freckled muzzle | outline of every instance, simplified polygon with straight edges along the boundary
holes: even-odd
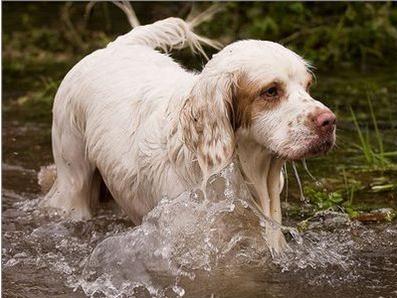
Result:
[[[309,125],[314,132],[316,137],[308,144],[308,148],[307,152],[304,157],[317,155],[324,154],[330,150],[333,146],[335,142],[336,116],[328,109],[322,109],[309,116]]]
[[[284,147],[284,152],[277,154],[288,160],[300,160],[300,159],[327,153],[334,145],[335,141],[336,117],[328,108],[316,108],[313,112],[306,115],[304,125],[310,133],[308,135],[294,136],[290,136],[291,138],[295,138],[294,144]]]

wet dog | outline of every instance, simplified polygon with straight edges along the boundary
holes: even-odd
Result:
[[[258,40],[243,40],[228,45],[211,58],[200,73],[187,71],[167,55],[158,52],[155,48],[168,49],[189,45],[194,49],[201,49],[200,43],[210,41],[193,33],[189,23],[177,18],[170,18],[145,26],[140,26],[120,37],[103,49],[94,52],[83,59],[66,75],[56,95],[53,110],[52,144],[57,176],[55,181],[44,200],[44,205],[64,210],[70,216],[81,219],[90,218],[92,206],[98,201],[100,184],[103,180],[116,201],[135,223],[139,224],[143,216],[153,209],[163,196],[175,197],[187,189],[197,186],[203,187],[209,176],[217,173],[236,158],[254,196],[266,215],[281,224],[280,193],[283,187],[282,166],[288,160],[295,160],[327,152],[335,142],[335,116],[328,108],[311,97],[309,92],[312,76],[309,65],[297,54],[277,43]],[[282,232],[272,233],[272,246],[277,252],[286,244]]]

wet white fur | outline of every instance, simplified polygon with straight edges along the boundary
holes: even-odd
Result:
[[[182,20],[173,18],[138,28],[112,42],[105,48],[94,52],[83,59],[67,74],[56,95],[53,111],[53,127],[52,132],[53,152],[57,170],[57,179],[44,200],[44,205],[61,209],[71,216],[79,219],[91,217],[91,208],[97,202],[99,194],[100,173],[115,200],[136,224],[156,205],[163,196],[174,197],[192,186],[200,185],[202,179],[221,169],[237,154],[244,173],[266,214],[281,223],[279,194],[282,188],[281,170],[284,160],[276,156],[288,156],[289,151],[302,149],[302,137],[312,138],[311,132],[302,124],[294,126],[294,131],[289,131],[287,124],[321,104],[311,98],[305,90],[305,82],[308,73],[306,63],[298,55],[276,43],[255,40],[239,41],[224,48],[209,61],[200,74],[187,71],[165,54],[160,53],[153,48],[171,48],[184,46],[188,43],[197,49],[199,43],[206,40],[194,34]],[[232,89],[242,72],[258,84],[265,85],[276,78],[286,83],[290,99],[271,112],[265,111],[253,121],[250,129],[233,130],[229,113]],[[277,245],[285,245],[281,235]],[[208,160],[214,161],[214,165],[208,165]],[[309,99],[306,103],[301,102],[303,98]]]

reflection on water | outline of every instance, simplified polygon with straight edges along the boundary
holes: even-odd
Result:
[[[147,216],[141,226],[135,227],[119,212],[114,212],[115,207],[110,203],[103,205],[97,216],[86,222],[72,222],[37,209],[39,198],[36,177],[38,167],[50,161],[50,152],[48,138],[48,127],[7,122],[3,138],[6,147],[3,164],[3,259],[3,296],[8,297],[128,297],[133,295],[140,297],[323,297],[390,297],[397,295],[397,222],[366,226],[349,220],[346,216],[335,213],[320,214],[309,222],[306,231],[302,234],[303,242],[290,241],[291,251],[273,260],[269,255],[260,221],[248,206],[246,191],[238,186],[231,171],[226,171],[211,182],[206,200],[200,192],[186,193],[174,200],[163,199],[160,205]]]

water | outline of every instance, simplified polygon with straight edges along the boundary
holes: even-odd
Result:
[[[134,227],[112,202],[104,203],[91,221],[73,222],[38,209],[37,205],[41,197],[36,178],[39,167],[51,161],[48,124],[29,123],[8,117],[3,130],[4,155],[3,160],[3,232],[2,237],[3,297],[138,297],[371,297],[397,297],[397,222],[367,225],[350,221],[347,216],[339,213],[322,213],[307,222],[305,231],[299,237],[288,234],[290,249],[287,253],[272,259],[263,236],[261,221],[249,206],[248,194],[239,184],[232,167],[211,180],[206,198],[199,192],[187,192],[172,201],[164,197],[159,206],[146,216],[141,226]],[[295,219],[288,219],[287,224],[294,227],[297,223]]]

